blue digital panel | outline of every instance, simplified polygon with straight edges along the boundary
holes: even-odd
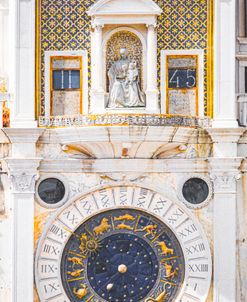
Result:
[[[169,68],[168,71],[168,88],[186,89],[193,88],[197,86],[196,77],[196,69],[179,69]]]

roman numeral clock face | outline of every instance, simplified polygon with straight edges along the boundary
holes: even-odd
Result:
[[[158,193],[145,188],[134,186],[115,186],[91,192],[72,202],[58,211],[51,221],[40,239],[36,255],[35,273],[36,277],[36,285],[41,302],[77,302],[81,301],[90,302],[160,302],[164,301],[201,302],[206,300],[211,280],[211,260],[209,246],[200,226],[180,204],[170,200]]]

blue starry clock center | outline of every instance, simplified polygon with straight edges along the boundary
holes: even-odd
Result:
[[[154,251],[148,242],[138,236],[126,233],[121,233],[119,234],[115,234],[102,239],[101,244],[101,248],[97,254],[93,254],[88,258],[87,267],[87,271],[88,279],[92,287],[97,293],[100,296],[108,301],[120,301],[127,302],[138,301],[146,297],[155,284],[159,275],[159,264],[158,259]]]

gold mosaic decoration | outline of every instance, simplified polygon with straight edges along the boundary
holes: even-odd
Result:
[[[36,88],[38,105],[37,114],[44,115],[44,52],[47,50],[79,50],[84,49],[88,50],[89,56],[89,87],[90,85],[90,41],[91,21],[86,12],[97,0],[37,0],[37,51],[36,66],[37,75]],[[212,36],[212,15],[211,8],[213,4],[213,0],[154,0],[162,8],[163,12],[159,17],[157,25],[158,41],[158,77],[160,80],[160,51],[163,49],[204,49],[205,53],[205,112],[211,115],[212,99],[212,45],[213,41]]]
[[[143,49],[142,44],[139,38],[134,34],[128,31],[121,31],[114,34],[113,35],[109,40],[106,46],[106,67],[107,73],[115,61],[119,59],[120,55],[119,55],[121,47],[122,48],[126,48],[127,50],[128,56],[130,60],[134,60],[136,61],[138,70],[140,70],[141,81],[142,83],[142,59]],[[107,88],[109,85],[109,83],[107,83]]]

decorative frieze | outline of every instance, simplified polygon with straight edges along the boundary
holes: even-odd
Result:
[[[178,126],[200,128],[204,128],[211,127],[211,119],[207,118],[203,118],[183,116],[155,115],[141,114],[134,114],[124,115],[118,114],[108,114],[102,115],[86,115],[64,116],[52,116],[48,117],[40,116],[39,119],[39,126],[42,127],[52,128],[65,127],[72,127],[79,126],[83,127],[94,126],[119,125],[129,126],[133,125],[144,126]]]

